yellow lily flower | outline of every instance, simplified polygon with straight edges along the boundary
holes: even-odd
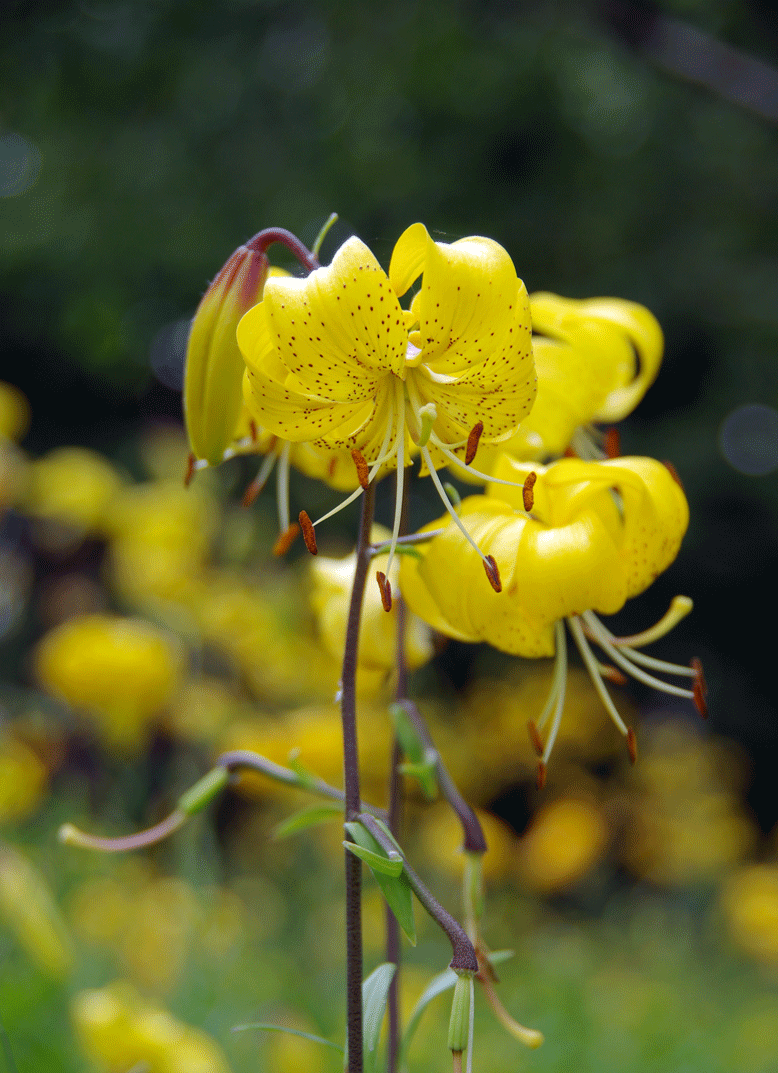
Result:
[[[581,458],[600,455],[586,430],[594,422],[619,422],[637,406],[659,371],[663,352],[663,336],[657,320],[643,305],[616,298],[570,299],[539,291],[529,296],[533,335],[532,340],[539,390],[531,413],[510,438],[496,447],[487,446],[479,452],[478,469],[491,473],[502,450],[519,459],[540,460],[561,456],[570,445]]]
[[[383,465],[397,468],[400,486],[413,441],[449,510],[454,513],[436,474],[432,456],[464,466],[459,457],[476,427],[485,443],[508,436],[528,413],[535,396],[535,381],[526,290],[505,250],[492,240],[474,236],[449,244],[434,242],[419,222],[404,231],[393,251],[388,276],[366,245],[354,236],[340,247],[329,266],[316,269],[305,279],[270,279],[261,302],[242,318],[236,334],[248,368],[244,380],[244,400],[258,423],[285,440],[359,452],[369,468],[361,483],[373,480]],[[401,308],[399,300],[421,276],[423,282],[408,311]],[[399,529],[399,494],[392,545]]]
[[[533,466],[502,456],[495,476],[512,482],[490,485],[486,496],[470,496],[461,504],[460,517],[475,541],[489,542],[503,580],[503,591],[500,597],[475,582],[478,564],[470,547],[445,517],[425,528],[429,532],[443,528],[430,542],[417,545],[421,558],[403,557],[400,574],[400,588],[411,610],[443,634],[468,642],[485,641],[506,652],[530,658],[556,655],[557,663],[550,700],[539,722],[540,730],[553,712],[552,728],[545,746],[539,745],[543,773],[556,735],[564,703],[566,660],[563,622],[565,618],[606,708],[634,752],[634,738],[619,716],[602,681],[603,673],[586,639],[594,640],[620,668],[651,685],[704,704],[700,667],[681,667],[655,660],[634,649],[663,635],[692,608],[690,599],[679,597],[660,625],[635,638],[615,638],[593,613],[615,614],[629,598],[642,592],[675,558],[688,523],[688,508],[683,491],[665,466],[649,458],[622,458],[595,463],[566,458],[546,466]],[[662,682],[641,667],[695,678],[693,690]],[[533,742],[540,744],[539,730],[532,725]],[[605,675],[620,680],[618,672],[605,668]]]

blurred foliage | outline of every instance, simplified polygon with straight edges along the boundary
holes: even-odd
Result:
[[[741,0],[663,0],[655,5],[449,0],[398,0],[394,3],[164,0],[10,0],[0,22],[0,318],[5,378],[28,395],[32,423],[20,450],[6,443],[0,455],[0,546],[4,730],[0,745],[4,870],[0,1010],[21,1069],[84,1070],[69,1011],[71,999],[125,978],[116,994],[182,1033],[191,1024],[219,1041],[235,1071],[263,1066],[276,1073],[336,1064],[288,1042],[228,1031],[238,1021],[279,1020],[339,1040],[341,1019],[339,870],[328,866],[340,833],[329,828],[270,846],[268,832],[300,802],[259,785],[234,795],[136,866],[51,847],[60,821],[123,831],[159,819],[224,744],[260,742],[281,761],[295,744],[326,772],[337,770],[332,694],[338,669],[319,645],[301,590],[299,564],[287,575],[263,561],[274,527],[268,508],[239,513],[231,499],[253,475],[239,461],[180,490],[185,451],[178,431],[180,374],[188,320],[208,282],[235,247],[263,226],[284,225],[310,243],[331,209],[342,213],[323,255],[355,231],[385,260],[402,228],[419,219],[442,239],[483,232],[507,247],[528,287],[575,296],[614,294],[647,304],[666,330],[666,358],[656,384],[622,431],[623,451],[673,459],[686,485],[693,518],[678,564],[616,626],[626,633],[661,615],[678,589],[694,597],[696,610],[654,653],[675,660],[701,655],[710,681],[711,727],[744,745],[701,735],[671,706],[636,688],[642,757],[633,774],[577,674],[543,802],[537,799],[523,723],[548,690],[548,670],[453,644],[416,678],[441,751],[471,800],[489,810],[489,941],[519,951],[503,970],[503,1000],[549,1042],[522,1062],[532,1070],[770,1072],[778,1023],[775,842],[778,729],[774,698],[774,634],[765,606],[778,555],[775,430],[730,443],[721,426],[739,405],[778,406],[778,128],[778,30],[767,5]],[[193,672],[141,727],[149,747],[129,760],[115,753],[100,722],[38,693],[30,653],[42,635],[67,618],[118,612],[144,615],[186,647]],[[452,882],[444,818],[413,801],[414,854]],[[476,1062],[484,1072],[517,1062],[514,1048],[480,1007]],[[407,985],[417,995],[447,955],[431,928],[421,930]],[[441,1008],[414,1057],[418,1069],[440,1063],[446,1011]],[[2,396],[3,433],[20,436],[29,415]],[[292,492],[309,511],[331,501],[321,487],[299,480]],[[368,902],[368,957],[378,961],[379,905]],[[346,519],[326,534],[334,553],[347,553]],[[48,452],[73,445],[100,450],[85,462]],[[752,448],[767,464],[760,477],[737,460]],[[413,492],[414,522],[431,516],[421,493]],[[379,732],[365,763],[384,763]],[[575,836],[580,852],[554,852]]]

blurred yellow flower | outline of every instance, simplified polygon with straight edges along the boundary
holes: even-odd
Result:
[[[632,639],[615,638],[592,612],[616,613],[629,598],[642,592],[674,559],[689,520],[685,495],[666,467],[649,458],[622,458],[595,463],[566,458],[546,466],[523,464],[503,455],[494,474],[511,482],[490,484],[487,496],[468,497],[461,505],[460,518],[476,542],[491,546],[504,584],[501,594],[480,585],[480,564],[471,546],[445,516],[421,531],[443,531],[418,547],[419,557],[403,557],[399,583],[411,610],[440,632],[466,642],[486,641],[505,652],[528,657],[557,655],[551,695],[538,725],[541,730],[553,713],[550,733],[544,747],[535,728],[533,735],[542,757],[539,775],[542,781],[564,706],[566,661],[563,620],[567,622],[604,705],[634,752],[634,741],[605,689],[600,668],[586,638],[593,640],[617,666],[642,681],[672,694],[698,700],[701,685],[692,690],[663,682],[641,667],[698,678],[700,671],[655,661],[634,649],[664,633],[691,608],[691,600],[680,600],[660,627]]]
[[[54,450],[31,464],[28,469],[26,485],[20,508],[41,521],[67,527],[79,538],[88,535],[106,536],[110,529],[110,522],[115,500],[122,487],[122,478],[107,459],[93,451],[78,447],[62,447]]]
[[[522,883],[538,893],[550,894],[569,886],[583,878],[604,855],[608,841],[608,828],[602,811],[591,801],[572,797],[563,797],[541,806],[521,840],[515,859],[516,874]]]
[[[108,1073],[124,1073],[137,1067],[152,1073],[229,1073],[229,1068],[221,1050],[214,1040],[204,1032],[180,1021],[163,1008],[145,1001],[131,985],[124,981],[116,981],[107,987],[79,992],[72,1001],[71,1014],[74,1026],[84,1051],[97,1066]]]
[[[6,382],[0,381],[0,440],[5,439],[17,443],[21,441],[28,429],[30,420],[30,408],[27,398],[18,388]]]
[[[319,556],[311,560],[309,569],[313,580],[311,601],[317,620],[319,635],[326,649],[338,663],[342,662],[351,593],[356,565],[356,552],[340,559]],[[378,586],[368,585],[364,594],[357,663],[366,670],[381,672],[387,681],[397,667],[397,606],[393,605],[389,613],[384,611]],[[407,614],[405,652],[408,669],[419,668],[432,658],[433,652],[429,628],[415,615]],[[375,544],[389,540],[391,533],[379,526],[373,526],[370,540]],[[388,552],[373,557],[372,566],[376,571],[386,571],[389,557]],[[390,585],[397,590],[400,564],[395,561],[389,575]]]
[[[734,872],[725,882],[720,895],[721,907],[730,937],[739,948],[754,960],[773,968],[778,967],[778,864],[753,864]]]
[[[72,967],[73,953],[69,933],[45,878],[26,856],[11,846],[0,842],[0,916],[25,950],[41,968],[51,976],[58,979],[64,978]]]
[[[172,700],[179,686],[182,669],[182,653],[177,642],[166,633],[138,619],[96,614],[68,620],[45,635],[35,651],[36,674],[46,690],[89,717],[101,737],[108,746],[127,753],[134,753],[145,744],[150,726]]]
[[[24,743],[7,732],[0,732],[0,823],[25,817],[35,810],[46,791],[48,780],[48,774],[45,765],[35,752]]]

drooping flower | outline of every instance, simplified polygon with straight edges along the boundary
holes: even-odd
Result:
[[[444,528],[432,541],[418,545],[420,559],[403,559],[399,583],[409,608],[440,632],[466,642],[486,641],[501,650],[525,657],[557,656],[551,696],[532,734],[540,753],[543,773],[556,736],[564,703],[566,671],[565,618],[605,707],[634,752],[634,738],[618,714],[603,682],[603,672],[588,643],[592,639],[620,669],[664,691],[695,700],[702,708],[704,687],[699,667],[680,667],[651,658],[636,649],[664,634],[691,609],[691,600],[679,596],[661,623],[635,638],[616,638],[593,613],[613,614],[629,599],[643,591],[674,560],[689,520],[685,495],[666,467],[649,458],[623,458],[599,462],[564,459],[545,467],[516,462],[504,456],[495,475],[512,483],[489,485],[488,495],[465,498],[459,514],[475,540],[489,543],[504,584],[500,598],[475,582],[473,551],[445,516],[426,529]],[[649,670],[693,677],[693,690],[659,681]],[[540,744],[540,732],[551,717],[551,728],[545,745]],[[605,668],[604,675],[620,680],[619,672]],[[525,478],[523,494],[515,492]]]
[[[285,278],[268,281],[262,301],[244,316],[236,334],[247,365],[243,397],[259,425],[289,442],[313,442],[326,449],[357,450],[369,468],[364,481],[372,480],[384,464],[397,468],[400,483],[414,442],[449,509],[450,504],[435,471],[435,461],[463,465],[460,456],[476,428],[485,443],[509,436],[530,410],[536,391],[526,290],[505,250],[492,240],[474,236],[449,244],[434,242],[422,224],[414,224],[403,233],[393,251],[388,276],[366,245],[354,236],[340,247],[329,266],[317,269],[304,279]],[[423,281],[408,310],[402,310],[399,300],[421,276]],[[398,494],[394,538],[399,528],[400,498]]]
[[[478,470],[491,473],[502,450],[518,459],[543,461],[562,456],[570,446],[582,458],[601,456],[592,428],[593,423],[617,423],[635,408],[658,373],[663,351],[663,338],[660,326],[652,314],[640,304],[616,298],[569,299],[541,291],[529,296],[533,335],[533,350],[538,382],[537,397],[531,413],[507,441],[479,449]]]

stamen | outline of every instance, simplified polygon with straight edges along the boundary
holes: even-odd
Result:
[[[392,607],[392,596],[391,585],[386,575],[383,571],[377,571],[376,576],[381,596],[381,600],[384,611],[389,612]]]
[[[195,464],[196,460],[193,452],[189,452],[187,460],[187,466],[184,477],[184,487],[188,487],[194,475],[195,469]]]
[[[356,467],[359,483],[362,489],[367,489],[369,482],[369,471],[367,463],[363,455],[358,449],[354,448],[351,452],[351,455]]]
[[[461,469],[466,470],[471,476],[475,476],[491,483],[509,486],[510,487],[523,487],[522,483],[498,478],[469,466],[450,449],[447,445],[443,443],[435,433],[431,434],[430,441],[452,464]]]
[[[257,475],[247,488],[242,499],[242,504],[244,508],[248,508],[255,500],[264,488],[271,473],[277,459],[276,453],[271,451],[264,459],[259,471]]]
[[[664,636],[674,628],[693,608],[693,601],[688,597],[680,595],[674,597],[667,612],[654,626],[638,634],[618,638],[608,631],[611,643],[620,647],[626,646],[640,648]]]
[[[258,430],[257,425],[254,419],[251,419],[249,425],[250,435],[252,443],[256,443],[258,436]]]
[[[663,681],[643,671],[625,655],[624,650],[616,647],[610,641],[607,630],[595,615],[590,611],[586,611],[582,616],[594,640],[608,655],[613,661],[631,676],[651,687],[663,692],[693,700],[693,691]],[[673,669],[668,673],[687,673],[691,668],[676,668],[670,664]]]
[[[272,548],[272,554],[277,557],[283,557],[289,549],[300,532],[300,526],[296,523],[291,523],[287,530],[280,534],[276,540]]]
[[[543,760],[539,760],[537,767],[537,787],[539,791],[542,791],[545,787],[547,779],[547,765]]]
[[[626,685],[628,680],[626,676],[616,668],[598,661],[598,669],[603,677],[613,684],[622,686]]]
[[[405,430],[405,398],[403,384],[398,379],[396,388],[397,402],[397,419],[395,444],[397,451],[397,474],[395,504],[391,541],[385,574],[389,574],[394,559],[401,523],[404,498],[404,481],[405,477],[404,468]],[[386,610],[391,609],[391,591],[389,587],[388,608],[384,599],[382,590],[382,601]]]
[[[497,563],[492,555],[485,555],[483,559],[484,568],[488,579],[495,592],[500,593],[502,590],[501,580]]]
[[[290,522],[289,493],[289,460],[291,445],[287,440],[283,445],[278,456],[277,483],[277,505],[280,530],[283,532],[289,528]]]
[[[567,644],[563,622],[559,619],[555,624],[556,662],[554,675],[556,683],[556,698],[552,723],[544,751],[541,758],[544,765],[548,763],[558,732],[565,700],[567,673]]]
[[[478,553],[484,563],[484,567],[491,585],[497,593],[501,591],[501,584],[498,567],[493,557],[484,555],[469,533],[454,509],[445,491],[432,461],[429,450],[425,445],[420,450],[439,495],[452,519],[473,549]]]
[[[533,720],[529,720],[527,723],[527,728],[534,749],[539,758],[542,756],[544,749],[544,745],[537,726]]]
[[[483,432],[484,427],[483,422],[479,420],[471,431],[468,437],[465,456],[465,465],[470,466],[476,455],[480,438]]]
[[[634,765],[637,759],[637,747],[636,736],[633,728],[629,725],[627,736],[627,746],[631,764]]]
[[[606,458],[611,459],[617,458],[621,456],[620,443],[620,435],[618,429],[611,427],[605,431],[603,439],[603,446]]]
[[[526,477],[523,487],[523,505],[526,513],[530,513],[534,505],[534,486],[537,480],[537,476],[536,472],[532,471]]]
[[[580,620],[578,616],[573,616],[567,619],[568,625],[601,700],[614,723],[625,738],[628,734],[628,729],[621,718],[603,682],[597,666],[597,662],[586,639],[582,629]]]
[[[708,714],[707,699],[707,687],[701,662],[698,657],[694,657],[691,661],[691,668],[695,675],[693,686],[693,700],[695,705],[703,718],[707,718]]]
[[[304,541],[307,549],[312,555],[316,555],[318,551],[317,547],[314,527],[306,511],[302,510],[299,514],[299,521],[303,536]]]

